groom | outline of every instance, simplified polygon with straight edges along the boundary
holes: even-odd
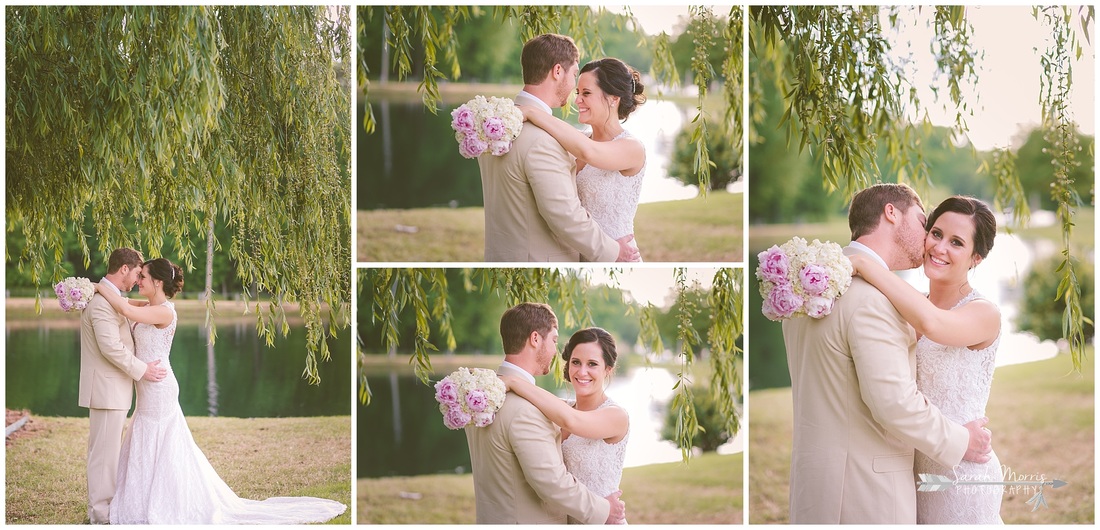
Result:
[[[990,437],[985,417],[962,426],[950,422],[915,387],[914,333],[882,292],[856,276],[847,292],[837,300],[831,314],[819,320],[810,318],[789,319],[782,323],[791,379],[794,409],[794,426],[790,482],[790,523],[916,524],[916,487],[913,472],[914,448],[950,469],[964,459],[979,462],[989,461]],[[855,194],[848,215],[853,239],[844,254],[865,253],[891,270],[912,269],[922,264],[925,216],[921,200],[911,188],[902,184],[878,184]]]
[[[87,461],[88,515],[91,524],[109,524],[109,505],[115,494],[115,483],[124,425],[132,399],[134,381],[144,378],[148,381],[161,381],[166,375],[167,369],[157,366],[160,361],[146,364],[135,357],[129,321],[115,311],[105,298],[95,293],[81,316],[81,354],[78,405],[89,409],[90,424]],[[109,256],[107,275],[100,281],[100,285],[120,293],[131,290],[141,271],[142,255],[131,248],[118,248]]]
[[[582,260],[593,262],[632,261],[638,258],[638,250],[630,245],[632,234],[616,241],[605,234],[579,203],[575,180],[575,161],[553,137],[536,126],[525,124],[509,152],[501,156],[485,153],[478,158],[482,178],[485,216],[485,261],[490,262],[575,262]],[[544,33],[528,41],[523,47],[521,59],[524,87],[515,99],[516,103],[543,109],[547,113],[566,104],[569,94],[575,89],[579,66],[579,52],[571,37]]]
[[[473,467],[477,524],[565,524],[568,517],[585,524],[619,523],[625,519],[625,505],[619,498],[621,491],[602,498],[591,492],[566,471],[561,452],[561,432],[536,407],[516,394],[508,393],[493,422],[485,427],[465,427]],[[534,383],[534,376],[547,374],[552,360],[557,353],[557,318],[547,304],[522,303],[504,312],[501,320],[500,329],[506,357],[497,372],[501,374],[517,375]]]

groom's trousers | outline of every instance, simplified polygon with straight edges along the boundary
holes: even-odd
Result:
[[[117,471],[127,410],[89,408],[90,423],[87,462],[88,505],[88,516],[90,524],[109,524],[109,505],[115,493]]]

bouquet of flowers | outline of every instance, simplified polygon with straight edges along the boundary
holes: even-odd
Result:
[[[81,311],[85,309],[95,292],[93,283],[88,279],[81,277],[68,277],[56,284],[54,289],[58,298],[58,302],[63,311],[68,312],[76,310]]]
[[[455,131],[460,153],[464,158],[476,158],[487,150],[497,157],[509,152],[513,140],[519,135],[523,122],[523,113],[515,107],[513,100],[505,98],[476,96],[476,97],[452,111],[452,127]]]
[[[439,409],[443,416],[444,425],[449,429],[456,430],[472,424],[478,427],[484,427],[492,423],[496,411],[503,405],[507,389],[503,381],[499,379],[494,371],[480,368],[471,369],[462,367],[445,377],[435,385],[436,392],[435,398],[439,403]]]
[[[850,261],[843,255],[841,247],[837,243],[815,240],[811,244],[798,236],[780,246],[773,246],[758,255],[759,265],[756,273],[762,298],[762,313],[773,322],[804,315],[819,319],[831,313],[835,299],[844,293],[850,285],[853,270]]]

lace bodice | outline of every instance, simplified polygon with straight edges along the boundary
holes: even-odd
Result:
[[[617,443],[609,444],[602,440],[597,440],[571,435],[562,441],[562,452],[566,469],[592,492],[601,497],[605,497],[618,490],[622,475],[626,447],[629,437],[629,433]],[[617,406],[609,397],[598,408]]]
[[[625,176],[619,171],[604,170],[587,164],[577,173],[576,180],[579,199],[585,209],[608,236],[615,239],[634,233],[634,219],[638,206],[645,166],[635,175]],[[630,133],[624,129],[613,141],[626,137],[631,137]]]
[[[136,324],[132,333],[135,346],[135,354],[139,360],[147,363],[157,360],[161,361],[160,366],[167,367],[171,347],[176,329],[177,317],[173,303],[165,301],[164,305],[172,309],[173,317],[171,322],[167,327],[160,329],[153,325],[140,323]]]
[[[917,385],[922,394],[950,420],[961,425],[984,416],[992,384],[996,353],[1000,336],[988,347],[977,351],[964,347],[949,347],[934,342],[927,337],[920,337],[916,348]],[[944,492],[917,492],[917,508],[918,524],[1002,524],[999,513],[1003,490],[1003,486],[975,486],[957,485]],[[949,469],[918,452],[914,464],[916,473],[928,473],[946,476],[953,480],[994,482],[1003,480],[1003,471],[995,453],[991,454],[991,460],[984,464],[963,461],[959,465]],[[953,310],[982,296],[976,291],[972,291],[952,308]]]

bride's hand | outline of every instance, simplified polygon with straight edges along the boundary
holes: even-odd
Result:
[[[860,270],[865,269],[869,262],[870,258],[866,256],[858,254],[854,254],[852,255],[846,256],[850,261],[852,265],[853,271],[853,276],[860,274]]]
[[[506,387],[506,391],[512,391],[515,385],[515,383],[518,379],[514,376],[508,375],[498,374],[498,376],[504,383]]]
[[[529,105],[515,105],[520,110],[523,115],[523,121],[530,121],[530,117],[531,113],[538,111],[533,107]]]

